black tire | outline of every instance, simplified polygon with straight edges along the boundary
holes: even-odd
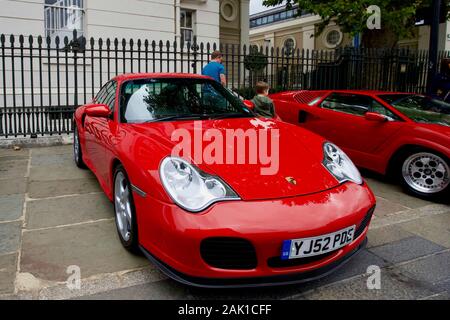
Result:
[[[73,151],[74,161],[78,167],[83,169],[87,167],[86,166],[82,158],[82,152],[81,145],[79,139],[78,130],[76,124],[74,127],[74,131],[73,136],[74,134]]]
[[[417,197],[427,200],[442,202],[449,202],[450,196],[450,185],[449,181],[450,177],[450,163],[448,158],[441,154],[432,150],[417,147],[405,151],[398,155],[395,162],[395,175],[406,192]],[[423,159],[422,168],[416,165],[421,163],[421,159]],[[417,167],[420,172],[413,172]],[[435,183],[441,179],[442,183]],[[422,177],[418,176],[422,174]],[[414,170],[412,168],[414,165]]]
[[[138,239],[138,232],[136,216],[134,203],[131,185],[128,178],[126,171],[122,165],[118,165],[115,169],[114,175],[113,188],[113,200],[115,216],[115,223],[119,238],[124,248],[131,252],[135,254],[140,254]],[[121,231],[119,220],[119,216],[122,212],[120,208],[120,201],[117,200],[116,187],[117,189],[117,179],[121,179],[120,184],[127,188],[128,192],[128,197],[129,208],[131,219],[131,223],[126,223],[126,229],[129,234],[129,238],[125,238],[123,230]],[[122,221],[122,228],[124,227]]]

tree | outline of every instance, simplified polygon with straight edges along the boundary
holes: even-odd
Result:
[[[261,72],[265,69],[268,64],[268,59],[266,55],[259,51],[257,47],[255,46],[250,46],[249,49],[249,54],[244,57],[244,65],[245,69],[249,70],[250,83],[253,84],[255,79],[258,75]]]
[[[262,70],[267,66],[268,62],[267,56],[258,50],[256,46],[251,46],[249,49],[249,54],[244,57],[244,66],[247,70],[256,72]]]
[[[263,0],[264,6],[273,6],[285,3],[289,9],[295,4],[299,5],[299,13],[305,12],[317,14],[323,19],[318,25],[318,29],[316,35],[320,35],[326,26],[332,21],[336,22],[344,32],[354,36],[357,34],[362,34],[362,44],[366,47],[395,47],[399,39],[411,37],[413,35],[414,25],[416,18],[416,13],[431,6],[431,0]],[[367,21],[374,12],[368,12],[367,8],[372,5],[376,5],[380,8],[381,22],[381,29],[369,29],[367,26]],[[445,4],[444,8],[448,8],[450,0],[442,0]]]

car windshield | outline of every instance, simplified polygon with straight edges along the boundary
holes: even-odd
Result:
[[[378,96],[411,119],[417,122],[424,123],[438,124],[448,126],[450,126],[450,104],[443,101],[420,95],[408,94],[384,94]]]
[[[250,110],[236,97],[218,83],[207,79],[185,78],[149,78],[126,81],[121,87],[120,104],[121,122],[135,123],[197,119],[231,118],[240,117],[253,117],[254,113]]]

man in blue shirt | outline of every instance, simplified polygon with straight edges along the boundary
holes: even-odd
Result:
[[[211,77],[224,86],[226,86],[226,82],[225,69],[223,65],[222,66],[222,61],[223,57],[221,52],[219,51],[214,51],[211,55],[211,60],[202,70],[202,75],[210,76]]]

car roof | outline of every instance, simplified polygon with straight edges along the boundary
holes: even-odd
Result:
[[[212,78],[208,76],[201,75],[189,73],[125,73],[127,74],[122,74],[115,77],[112,79],[119,81],[147,78],[183,78],[190,79],[188,78],[195,79],[207,79],[211,80]]]

